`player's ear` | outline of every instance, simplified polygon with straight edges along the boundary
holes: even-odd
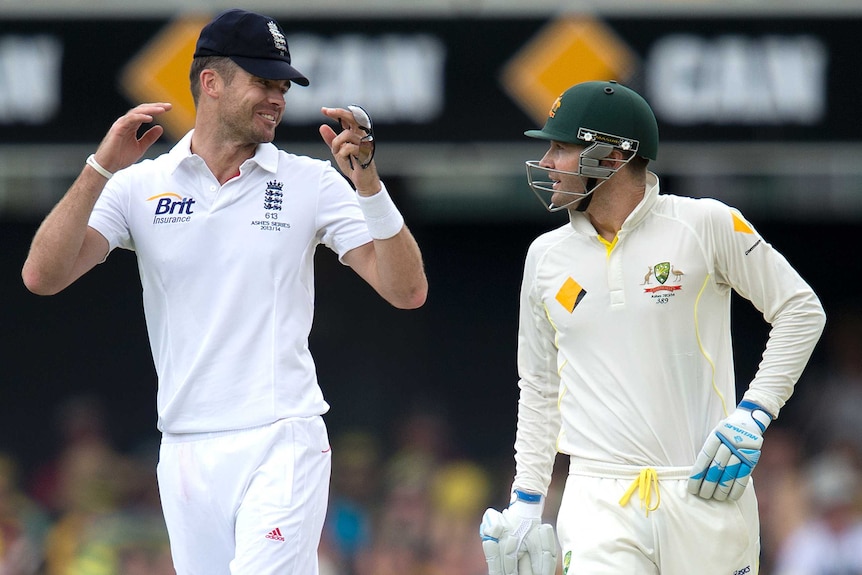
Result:
[[[614,148],[605,158],[600,161],[600,165],[609,167],[614,168],[620,167],[621,163],[625,161],[627,157],[626,153],[621,150]]]
[[[201,93],[209,96],[210,97],[218,97],[221,88],[224,84],[223,78],[214,69],[206,68],[200,72],[200,81]]]

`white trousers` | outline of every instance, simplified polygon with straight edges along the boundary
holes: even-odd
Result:
[[[328,436],[322,417],[281,420],[270,425],[237,431],[196,434],[165,434],[162,439],[158,469],[159,489],[177,575],[314,575],[318,573],[317,553],[328,500],[331,460]]]
[[[752,481],[738,501],[705,500],[686,492],[690,468],[655,468],[652,475],[642,468],[571,465],[557,519],[564,573],[591,575],[753,575],[758,572],[760,547],[758,508]],[[630,492],[630,499],[623,497]]]

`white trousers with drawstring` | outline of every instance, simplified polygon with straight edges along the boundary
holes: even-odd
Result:
[[[560,541],[564,573],[600,575],[753,575],[758,572],[760,548],[758,508],[752,480],[738,501],[705,500],[688,493],[687,486],[690,468],[646,468],[621,466],[581,465],[572,463],[557,518],[557,530]]]

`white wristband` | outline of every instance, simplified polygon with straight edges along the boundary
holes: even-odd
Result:
[[[513,491],[509,509],[516,515],[520,517],[533,518],[541,519],[544,507],[544,497],[538,494],[525,492],[517,489]]]
[[[95,158],[95,154],[91,154],[86,160],[86,164],[93,168],[94,170],[107,179],[111,179],[114,174],[103,167],[97,162]]]
[[[381,191],[371,196],[358,196],[359,205],[365,217],[367,226],[371,237],[379,240],[391,238],[400,232],[404,224],[404,220],[381,181]]]

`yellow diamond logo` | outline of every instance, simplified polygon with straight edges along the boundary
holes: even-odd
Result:
[[[564,17],[554,21],[541,30],[504,68],[502,78],[504,88],[526,113],[538,123],[544,123],[550,107],[557,97],[574,84],[595,80],[616,80],[623,84],[631,77],[637,66],[637,58],[633,51],[606,26],[592,18],[584,17]]]
[[[573,278],[568,277],[554,298],[571,314],[577,305],[585,296],[586,292]]]
[[[186,16],[174,20],[145,46],[125,68],[122,73],[121,84],[128,98],[136,105],[143,102],[168,102],[173,105],[171,111],[159,117],[158,121],[165,128],[167,135],[178,141],[194,125],[195,109],[189,86],[189,71],[200,30],[209,22],[210,17],[200,17]]]

